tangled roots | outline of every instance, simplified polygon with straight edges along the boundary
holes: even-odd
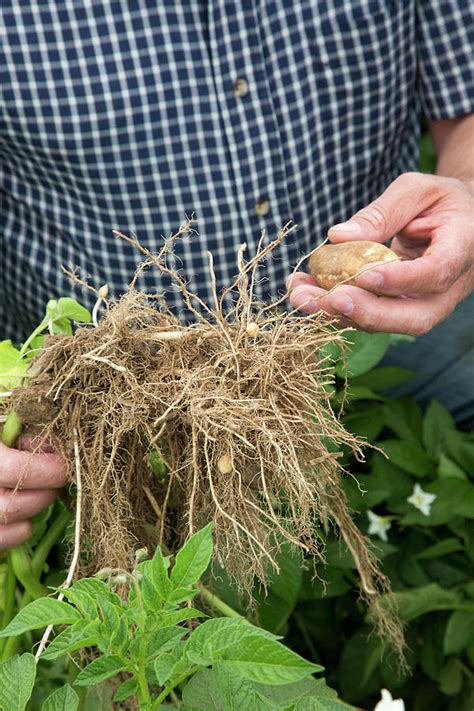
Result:
[[[282,311],[283,299],[266,306],[253,295],[259,266],[293,228],[286,226],[275,241],[265,245],[262,237],[256,256],[245,262],[243,246],[238,255],[239,272],[234,282],[218,296],[215,290],[212,308],[200,300],[166,262],[175,241],[191,225],[187,224],[155,256],[131,238],[122,236],[145,254],[145,262],[171,277],[181,292],[184,306],[194,315],[195,324],[184,328],[166,306],[164,299],[144,295],[135,289],[136,278],[120,301],[108,304],[106,313],[96,326],[79,328],[74,336],[48,337],[39,358],[29,387],[15,391],[14,404],[21,416],[31,423],[37,402],[40,420],[66,456],[72,450],[72,432],[76,432],[82,478],[82,530],[81,573],[91,573],[102,567],[129,568],[138,544],[172,546],[210,520],[214,521],[217,558],[240,588],[250,593],[256,576],[264,584],[270,568],[277,568],[276,556],[283,541],[324,562],[324,548],[317,531],[321,518],[337,527],[352,554],[359,573],[361,594],[374,612],[380,632],[402,647],[404,638],[394,615],[380,604],[380,596],[389,586],[347,509],[336,448],[347,446],[361,458],[360,443],[347,432],[334,414],[329,401],[333,367],[326,350],[329,344],[342,344],[342,336],[321,313],[306,315]],[[150,465],[150,453],[167,465],[160,475]],[[212,258],[209,254],[210,280],[215,285]]]

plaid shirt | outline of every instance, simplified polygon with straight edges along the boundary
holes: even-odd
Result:
[[[435,120],[453,117],[473,111],[473,0],[158,0],[4,0],[4,35],[0,66],[3,97],[0,123],[1,187],[1,234],[0,337],[22,338],[39,321],[47,300],[73,291],[60,265],[78,265],[97,287],[106,282],[116,294],[125,289],[140,256],[128,245],[113,236],[112,229],[135,233],[152,251],[190,214],[197,216],[199,235],[180,243],[177,255],[189,280],[204,299],[210,300],[205,251],[213,251],[220,286],[234,274],[237,246],[245,240],[251,254],[264,226],[270,235],[291,217],[301,228],[269,263],[259,295],[277,294],[291,266],[323,237],[331,224],[344,220],[375,197],[400,173],[417,168],[420,112]],[[163,288],[155,271],[148,271],[139,282],[146,289]]]

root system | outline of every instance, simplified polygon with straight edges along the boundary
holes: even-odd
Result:
[[[285,541],[324,564],[324,545],[318,533],[321,519],[337,528],[352,554],[360,577],[360,593],[372,609],[380,633],[401,649],[404,639],[394,613],[380,605],[380,595],[388,590],[388,583],[348,511],[341,481],[343,474],[336,449],[345,445],[362,458],[361,444],[346,431],[330,406],[333,367],[326,347],[344,340],[324,314],[303,315],[283,310],[284,298],[267,305],[255,297],[255,284],[265,260],[293,229],[288,224],[271,244],[262,237],[256,255],[245,261],[245,245],[238,251],[238,276],[221,294],[216,292],[212,257],[209,253],[209,278],[213,286],[213,304],[207,304],[189,290],[183,278],[169,265],[174,241],[193,226],[188,222],[177,234],[165,241],[160,253],[152,254],[134,239],[120,234],[145,256],[127,293],[117,302],[110,301],[96,327],[80,327],[74,336],[49,336],[37,361],[31,386],[15,390],[13,404],[25,422],[42,420],[45,432],[71,461],[70,478],[75,481],[74,434],[82,481],[82,544],[79,565],[81,573],[92,573],[103,567],[130,568],[137,546],[162,544],[173,547],[206,522],[214,521],[217,558],[240,589],[250,593],[255,577],[264,584],[270,568],[277,568],[276,555]],[[167,307],[165,297],[145,295],[135,288],[142,268],[154,267],[172,279],[181,293],[184,306],[196,321],[185,328]],[[166,466],[166,472],[156,473],[149,462],[152,450]]]

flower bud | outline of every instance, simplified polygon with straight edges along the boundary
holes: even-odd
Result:
[[[144,547],[139,549],[135,552],[135,559],[137,563],[141,562],[147,558],[148,556],[148,548]]]
[[[97,293],[98,294],[98,298],[102,300],[106,298],[107,297],[109,292],[109,288],[107,284],[103,284],[99,289]]]
[[[110,583],[113,585],[120,585],[127,584],[128,580],[127,576],[123,574],[118,575],[111,578]]]

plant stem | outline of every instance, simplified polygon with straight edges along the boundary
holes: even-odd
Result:
[[[45,562],[50,551],[59,538],[67,524],[71,515],[65,508],[57,517],[48,530],[40,543],[36,548],[32,559],[31,566],[34,576],[39,579]],[[17,653],[22,635],[17,635],[1,641],[0,650],[0,660],[3,661]],[[29,593],[25,591],[18,607],[19,610],[25,608],[33,599]],[[12,600],[13,605],[17,578],[13,573],[11,585],[13,585]]]
[[[7,638],[3,649],[0,657],[1,661],[4,661],[17,653],[22,635],[17,635]],[[19,610],[22,609],[32,601],[32,599],[29,593],[25,592],[19,606]]]
[[[299,629],[303,637],[305,643],[312,657],[312,660],[319,663],[321,661],[318,653],[305,625],[298,612],[294,611],[293,615]]]
[[[226,617],[233,618],[241,619],[243,621],[248,622],[248,620],[228,605],[218,597],[202,586],[198,586],[200,587],[200,594],[208,604],[212,606],[216,610]]]
[[[181,707],[182,705],[182,703],[178,696],[174,690],[170,690],[170,694],[169,694],[173,702],[177,708]]]
[[[44,565],[51,549],[58,541],[60,537],[70,520],[71,516],[70,512],[65,507],[58,515],[45,534],[40,542],[35,549],[32,558],[32,567],[34,575],[38,577],[40,576]]]
[[[13,570],[17,578],[21,583],[32,599],[36,599],[45,596],[47,592],[46,588],[40,583],[38,578],[34,574],[31,559],[25,544],[18,546],[10,551],[10,559]]]
[[[191,676],[202,668],[202,666],[196,666],[184,674],[178,679],[174,682],[166,687],[153,703],[150,709],[153,711],[158,708],[161,704],[173,690],[190,676]]]
[[[136,677],[139,686],[140,692],[142,699],[146,704],[146,709],[152,709],[152,701],[148,686],[148,683],[146,677],[146,673],[144,668],[141,663]]]
[[[7,559],[7,570],[5,578],[4,593],[4,603],[1,628],[4,629],[12,619],[13,615],[15,601],[16,581],[16,577],[14,573],[10,557]],[[6,642],[5,638],[0,641],[0,657]]]
[[[48,324],[49,319],[45,317],[38,327],[34,330],[23,344],[20,350],[20,355],[22,356],[26,353],[31,342],[44,331]]]

